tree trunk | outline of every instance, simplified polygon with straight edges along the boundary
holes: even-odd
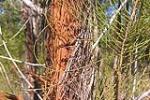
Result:
[[[36,42],[37,36],[40,31],[40,26],[39,28],[40,22],[39,24],[40,20],[40,19],[38,15],[32,11],[33,10],[29,8],[25,5],[23,5],[23,15],[22,13],[24,23],[26,23],[25,33],[26,43],[25,41],[26,46],[26,50],[25,54],[26,58],[26,61],[32,63],[37,63],[36,57],[37,55],[37,46]],[[29,86],[25,81],[23,84],[23,88],[25,89],[24,92],[24,100],[39,100],[37,94],[39,91],[32,90],[35,89],[39,89],[40,87],[39,83],[38,82],[33,76],[33,74],[36,74],[37,66],[27,65],[25,65],[25,74],[27,78],[33,87]],[[31,1],[34,3],[37,3],[36,0]]]
[[[48,100],[88,100],[90,97],[93,81],[93,79],[94,79],[92,75],[94,71],[94,70],[91,64],[91,44],[92,36],[88,26],[89,22],[88,20],[91,12],[90,11],[87,6],[88,6],[92,3],[85,0],[52,0],[50,6],[49,14],[48,15],[48,19],[50,28],[50,32],[47,37],[47,63],[51,71],[49,71],[50,85],[48,96]]]

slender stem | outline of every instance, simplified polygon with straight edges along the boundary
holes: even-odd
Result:
[[[134,75],[133,86],[132,93],[133,95],[132,97],[134,100],[135,96],[134,95],[136,90],[137,78],[137,72],[138,66],[138,62],[139,61],[135,60],[134,67]],[[137,55],[138,51],[137,46],[136,44],[135,55],[135,59],[137,59]]]
[[[24,79],[27,84],[32,88],[34,88],[32,84],[30,83],[26,77],[19,68],[15,61],[13,60],[12,61],[12,62],[20,75],[21,78]],[[2,39],[2,42],[5,49],[9,57],[9,58],[14,59],[13,58],[9,50],[8,49],[8,48],[5,41]],[[34,93],[35,91],[38,96],[40,100],[44,100],[42,98],[35,90]],[[1,26],[0,29],[0,35],[2,36]]]

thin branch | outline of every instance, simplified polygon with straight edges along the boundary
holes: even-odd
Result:
[[[117,15],[123,7],[124,7],[128,0],[125,0],[116,11],[115,13],[111,18],[107,27],[105,27],[103,31],[100,35],[97,40],[92,47],[92,50],[94,50],[98,44],[104,34],[106,34],[108,30],[112,24],[112,23],[115,19]]]
[[[150,90],[149,90],[145,92],[138,97],[133,100],[142,100],[147,97],[149,97],[150,99]]]
[[[0,58],[12,61],[22,64],[31,65],[31,66],[40,67],[45,67],[45,64],[39,64],[27,62],[15,59],[9,58],[11,57],[1,56],[0,54]]]
[[[136,89],[137,81],[137,73],[138,65],[138,61],[136,60],[134,64],[134,76],[133,85],[132,94],[133,94],[132,98],[134,99],[135,97],[135,95],[134,97]],[[135,44],[136,46],[135,55],[136,53],[135,58],[137,58],[138,51],[137,44]]]
[[[15,61],[13,60],[11,60],[17,70],[20,75],[20,77],[24,80],[25,80],[26,83],[32,88],[34,88],[32,84],[31,84],[23,73],[19,68]],[[13,58],[10,52],[9,51],[5,41],[2,39],[2,41],[2,42],[7,53],[9,57],[9,58],[13,59]],[[40,97],[40,93],[39,95],[35,90],[34,92],[36,93],[40,100],[43,100],[41,96]],[[2,34],[1,27],[0,28],[0,34],[1,38],[2,38]]]
[[[14,95],[14,91],[13,91],[11,83],[5,69],[4,65],[0,62],[2,73],[3,75],[4,73],[4,76],[7,82],[9,88]]]
[[[137,81],[137,73],[138,65],[138,61],[136,60],[134,64],[134,74],[133,87],[132,91],[133,97],[132,95],[133,100],[134,100],[135,96],[136,87]],[[134,5],[133,10],[131,17],[131,20],[135,20],[133,21],[136,22],[136,13],[137,7],[139,0],[135,0],[137,1],[134,1]],[[135,60],[137,57],[138,51],[137,44],[136,42],[135,45],[135,52],[136,56],[135,54]],[[137,38],[136,41],[138,40]]]
[[[30,16],[23,25],[16,34],[13,35],[9,40],[10,40],[14,39],[17,35],[21,33],[21,32],[24,28],[26,24],[27,24],[30,19]]]

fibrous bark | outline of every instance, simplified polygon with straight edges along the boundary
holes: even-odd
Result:
[[[23,20],[26,24],[25,33],[26,43],[25,41],[26,47],[26,51],[25,53],[26,57],[26,61],[32,63],[37,63],[36,57],[37,55],[37,47],[36,43],[37,35],[39,34],[40,30],[40,17],[35,13],[34,12],[34,11],[27,6],[25,5],[23,5],[23,11],[22,16]],[[34,87],[29,86],[26,82],[23,83],[24,93],[24,100],[37,100],[39,99],[38,95],[37,97],[38,91],[32,89],[36,89],[41,87],[40,86],[37,80],[36,81],[36,77],[35,79],[32,74],[36,74],[37,67],[35,66],[29,65],[25,65],[25,74],[28,80],[31,84]],[[36,3],[36,0],[33,0],[35,1],[31,1],[34,3]]]
[[[49,72],[50,86],[48,94],[49,100],[87,100],[90,98],[91,90],[94,78],[92,75],[93,71],[94,72],[93,68],[91,64],[91,44],[92,36],[88,26],[88,18],[90,13],[88,1],[84,0],[52,0],[51,3],[49,10],[48,17],[49,24],[51,32],[48,34],[47,39],[47,65],[52,70],[50,71]]]

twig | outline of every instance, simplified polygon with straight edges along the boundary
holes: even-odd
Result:
[[[12,61],[22,64],[31,65],[31,66],[40,67],[44,67],[45,69],[45,64],[39,64],[27,62],[19,60],[14,59],[9,57],[3,56],[0,55],[0,58]]]
[[[138,97],[133,100],[142,100],[146,97],[149,97],[150,99],[150,90],[149,90],[145,92]]]
[[[15,38],[24,28],[26,24],[27,24],[30,19],[30,16],[23,25],[16,34],[15,34],[8,40],[11,40]]]
[[[14,91],[13,91],[11,83],[5,69],[4,65],[0,62],[2,73],[4,74],[4,78],[5,77],[8,84],[8,86],[12,93],[14,94]]]
[[[115,19],[117,15],[123,7],[127,2],[129,0],[125,0],[116,11],[115,13],[111,18],[107,27],[106,26],[100,35],[97,40],[92,47],[92,50],[94,50],[98,44],[103,35],[106,34],[112,23]]]
[[[137,78],[137,73],[138,65],[138,61],[136,60],[134,64],[134,75],[133,86],[132,93],[133,95],[132,97],[134,100],[135,96],[134,95],[136,90]],[[135,58],[137,58],[137,55],[138,51],[137,44],[134,45],[136,45],[135,53],[135,55],[136,53]]]
[[[13,60],[11,60],[17,70],[20,75],[21,78],[24,79],[27,84],[32,88],[34,88],[32,84],[30,83],[26,77],[19,68],[15,61]],[[7,53],[10,59],[14,59],[13,58],[10,52],[9,51],[5,41],[2,39],[2,42]],[[36,93],[40,100],[43,100],[41,96],[40,97],[40,93],[39,95],[35,90],[34,92]],[[2,33],[1,28],[0,26],[0,35],[2,38]]]

